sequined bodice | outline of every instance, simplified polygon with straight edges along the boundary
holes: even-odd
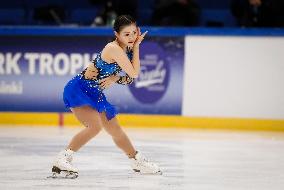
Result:
[[[122,71],[121,67],[115,62],[113,63],[108,63],[101,58],[101,51],[92,62],[93,63],[95,68],[96,68],[98,73],[95,77],[96,78],[92,78],[92,80],[97,81],[110,76],[118,73]],[[132,55],[133,57],[132,51],[127,51],[126,53],[130,61],[132,60]],[[86,69],[80,74],[84,76],[87,69]]]
[[[121,71],[121,70],[120,66],[116,63],[108,63],[103,60],[102,61],[101,55],[101,51],[97,56],[93,62],[94,66],[98,69],[99,73],[97,77],[98,80],[105,78],[109,76],[117,73]]]

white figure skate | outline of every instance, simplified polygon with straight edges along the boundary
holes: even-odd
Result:
[[[73,151],[69,149],[70,150],[64,150],[59,153],[56,159],[53,164],[52,171],[52,175],[47,178],[65,178],[74,179],[78,177],[78,169],[73,166],[72,163],[73,158],[72,155],[74,153]]]
[[[131,166],[132,168],[135,172],[139,172],[143,174],[157,174],[161,175],[162,173],[162,172],[158,166],[158,165],[152,162],[151,162],[143,155],[139,152],[138,151],[134,158],[131,159]]]

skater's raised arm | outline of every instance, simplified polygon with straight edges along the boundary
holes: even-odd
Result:
[[[143,40],[145,36],[147,33],[147,31],[142,34],[141,35],[140,28],[136,27],[134,31],[131,31],[131,29],[129,29],[125,31],[124,30],[119,33],[116,33],[117,36],[125,35],[130,36],[134,36],[127,39],[130,41],[127,43],[133,44],[133,49],[132,47],[133,55],[132,62],[129,60],[125,52],[121,46],[119,46],[119,42],[115,42],[114,45],[110,46],[108,51],[111,52],[110,56],[112,60],[114,60],[122,69],[124,71],[132,78],[137,78],[139,74],[140,70],[139,50],[140,44]]]

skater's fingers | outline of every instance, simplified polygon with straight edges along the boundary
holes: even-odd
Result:
[[[105,85],[102,83],[98,86],[103,87]]]
[[[100,80],[99,84],[102,89],[105,89],[109,87],[114,83],[115,83],[115,81],[112,77],[112,76],[105,78],[101,80]]]
[[[144,38],[145,36],[148,32],[149,31],[146,31],[140,36]]]
[[[100,86],[100,87],[102,90],[106,88],[104,86]]]
[[[102,83],[108,80],[108,78],[103,78],[105,79],[102,79],[101,78],[100,83]]]
[[[105,79],[101,80],[102,81],[98,84],[103,85],[109,82],[109,79]]]

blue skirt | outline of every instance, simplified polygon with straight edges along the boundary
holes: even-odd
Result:
[[[100,88],[99,89],[99,85],[97,81],[84,79],[82,75],[78,73],[78,75],[71,79],[66,85],[64,89],[63,96],[64,103],[67,108],[71,108],[88,105],[95,109],[100,113],[105,112],[106,114],[107,119],[110,120],[117,114],[115,107],[108,102],[104,94]]]

